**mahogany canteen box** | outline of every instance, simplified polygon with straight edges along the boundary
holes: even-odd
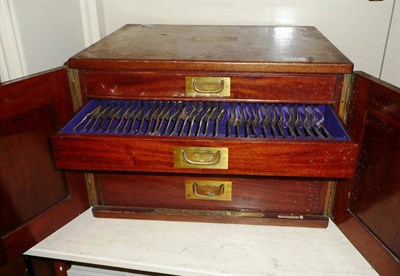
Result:
[[[58,169],[86,171],[95,216],[126,218],[313,226],[325,227],[332,208],[336,180],[352,178],[357,164],[358,143],[354,141],[343,123],[347,113],[348,77],[352,72],[353,64],[314,27],[219,26],[127,25],[74,56],[68,62],[73,88],[73,100],[77,111],[74,117],[51,138],[53,153]]]

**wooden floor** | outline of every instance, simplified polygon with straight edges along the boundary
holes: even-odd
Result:
[[[29,250],[24,254],[36,256],[60,259],[86,264],[94,264],[103,266],[179,275],[224,275],[378,275],[331,221],[327,229],[221,224],[110,219],[93,218],[91,210],[88,210],[63,228]],[[101,275],[98,270],[88,275]],[[104,275],[112,275],[107,270]],[[73,269],[83,269],[78,266]]]

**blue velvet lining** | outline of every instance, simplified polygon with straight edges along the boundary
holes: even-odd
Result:
[[[224,109],[223,117],[218,123],[218,133],[216,133],[216,119],[209,119],[207,134],[205,130],[208,120],[202,121],[200,131],[198,120],[191,124],[191,120],[187,121],[183,130],[184,118],[171,121],[167,130],[168,117],[162,120],[164,114],[151,116],[157,106],[161,109],[166,106],[167,101],[106,100],[93,99],[76,114],[65,126],[60,132],[66,134],[92,134],[142,136],[158,135],[167,136],[179,136],[182,132],[182,136],[195,136],[198,132],[200,137],[227,137],[229,122],[232,109],[238,117],[253,118],[260,113],[261,120],[266,113],[260,112],[261,105],[267,110],[272,108],[279,120],[282,111],[281,127],[276,126],[274,131],[271,126],[267,126],[265,132],[260,123],[256,124],[254,128],[246,129],[245,122],[240,126],[238,133],[235,126],[230,127],[230,138],[256,138],[315,140],[350,140],[346,132],[335,113],[330,105],[276,104],[254,103],[204,102],[169,102],[165,111],[172,107],[171,114],[181,111],[185,107],[189,114],[195,105],[202,106],[203,110],[198,117],[204,116],[207,107],[217,108],[216,116]],[[307,110],[313,109],[318,121],[324,115],[324,127],[331,136],[329,136],[321,126],[305,128],[294,128],[292,123],[292,132],[288,126],[289,112],[291,108],[296,110],[297,115],[304,120]],[[133,119],[138,112],[132,114],[132,110],[137,106],[137,111],[142,110],[141,115],[151,112],[145,120],[138,114],[135,123],[132,127]],[[192,132],[188,133],[192,124]],[[268,113],[271,118],[273,113]],[[107,108],[106,112],[100,113]],[[132,116],[127,120],[128,115]],[[318,133],[322,133],[322,138]],[[102,109],[97,108],[101,105]],[[254,129],[257,131],[255,136]]]

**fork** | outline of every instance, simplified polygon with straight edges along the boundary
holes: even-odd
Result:
[[[147,105],[148,111],[141,117],[141,121],[139,126],[137,130],[135,132],[138,134],[142,133],[141,130],[143,126],[145,121],[150,119],[150,114],[151,114],[154,108],[154,101],[149,101]],[[149,106],[150,104],[150,108]]]
[[[276,129],[276,125],[278,121],[278,117],[276,113],[275,114],[275,109],[270,106],[266,110],[272,114],[272,117],[270,123],[271,127],[274,137],[274,138],[278,138],[278,135]]]
[[[214,137],[217,137],[218,136],[219,128],[219,122],[222,121],[222,120],[224,116],[225,110],[222,103],[219,103],[219,107],[218,108],[219,114],[218,114],[216,119],[215,126]]]
[[[201,114],[203,110],[203,106],[199,103],[195,103],[197,109],[197,113],[194,115],[190,125],[189,132],[188,130],[187,136],[191,136],[190,135],[194,126],[195,121],[196,122],[200,122],[199,121],[201,117]]]
[[[248,138],[250,137],[250,131],[251,133],[250,127],[252,123],[251,111],[248,105],[245,105],[244,109],[243,110],[245,125],[245,137]]]
[[[189,119],[189,123],[191,121],[196,111],[196,107],[194,103],[190,103],[190,108],[191,106],[192,110],[184,120],[183,124],[182,125],[181,130],[179,135],[182,136],[187,122]],[[190,126],[189,127],[190,129]]]
[[[111,103],[110,105],[100,112],[98,113],[96,118],[94,122],[89,130],[89,132],[93,132],[95,127],[100,119],[108,112],[111,106]],[[87,129],[82,130],[85,132],[86,130]]]
[[[155,106],[154,107],[155,109],[149,117],[148,122],[147,128],[145,129],[147,130],[142,133],[147,134],[145,133],[151,134],[151,127],[153,119],[157,118],[161,111],[162,110],[163,102],[157,102],[159,101],[155,102]],[[156,122],[155,123],[156,125]]]
[[[290,111],[289,107],[285,106],[283,106],[281,110],[284,117],[288,117],[287,120],[284,120],[284,127],[288,129],[291,136],[295,139],[297,139],[297,137],[293,129],[294,122],[295,120],[293,116],[291,111]]]
[[[135,107],[127,117],[127,118],[123,127],[122,130],[123,134],[125,132],[131,118],[132,118],[132,124],[130,130],[127,132],[131,132],[134,127],[136,120],[137,117],[139,113],[143,112],[143,103],[141,100],[140,105],[142,108],[139,112],[139,106],[138,102],[136,102],[134,103]],[[138,112],[137,114],[135,113]]]
[[[170,106],[170,101],[167,101],[166,103],[165,110],[166,108],[165,112],[161,112],[157,119],[157,123],[153,132],[151,135],[157,135],[161,134],[161,131],[163,123],[165,120],[169,120],[170,117],[174,106],[174,101]]]
[[[176,121],[175,124],[173,131],[171,132],[169,136],[173,136],[177,131],[180,120],[184,120],[189,114],[187,110],[187,107],[185,106],[180,113],[179,116]]]
[[[157,135],[155,134],[159,133],[159,123],[161,126],[164,119],[166,113],[167,114],[169,110],[168,108],[170,103],[168,100],[167,103],[166,101],[164,107],[161,111],[155,120],[155,125],[152,133],[150,134],[153,135]],[[162,101],[161,106],[163,103]]]
[[[122,112],[124,107],[123,106],[122,104],[121,106],[118,110],[117,109],[114,113],[110,119],[110,120],[106,128],[105,133],[109,133],[110,131],[110,129],[114,120],[116,119],[114,118],[121,118],[121,116],[120,116]]]
[[[107,119],[111,119],[112,117],[115,113],[117,111],[118,105],[116,101],[114,101],[112,105],[113,105],[112,109],[107,112],[103,117],[101,122],[98,127],[97,126],[96,132],[102,132],[103,126],[105,126]]]
[[[208,133],[209,126],[210,122],[210,120],[215,120],[217,116],[217,107],[215,103],[211,103],[212,109],[210,113],[207,118],[206,122],[205,129],[203,136],[206,136]]]
[[[280,109],[276,105],[275,110],[277,114],[277,117],[279,117],[278,122],[278,127],[279,131],[284,139],[285,137],[286,139],[286,135],[284,131],[283,132],[283,128],[285,125],[285,119],[284,114],[281,109]]]
[[[321,128],[325,133],[329,139],[335,140],[336,138],[328,132],[324,125],[325,121],[325,117],[323,112],[317,107],[314,107],[314,111],[317,113],[321,116],[319,120],[317,122],[316,120],[316,125]]]
[[[293,126],[299,136],[304,139],[305,137],[302,131],[301,130],[301,125],[300,116],[298,111],[295,107],[291,107],[289,110],[292,118],[294,122],[293,121]]]
[[[203,120],[204,121],[206,121],[207,116],[208,116],[211,111],[211,104],[207,103],[205,103],[206,111],[205,113],[201,118],[199,122],[199,123],[196,136],[197,138],[200,134]]]
[[[264,106],[262,105],[261,105],[258,110],[258,114],[260,119],[260,125],[262,128],[263,133],[264,137],[264,138],[268,138],[268,133],[266,129],[267,125],[269,128],[269,117],[268,112]],[[263,120],[262,117],[263,117],[262,114],[265,114],[265,118]]]
[[[245,116],[243,108],[239,105],[238,105],[236,109],[236,118],[237,116],[236,125],[236,136],[239,137],[240,137],[240,128],[243,124],[245,120]]]
[[[312,128],[312,118],[310,118],[311,114],[305,110],[306,109],[301,108],[303,111],[305,115],[305,118],[303,123],[304,127],[305,130],[308,135],[314,139],[316,139],[315,135],[313,134],[311,130]]]
[[[231,129],[236,123],[237,118],[235,112],[232,102],[229,106],[230,117],[228,121],[227,128],[227,137],[230,137]]]
[[[260,125],[260,119],[258,115],[258,113],[254,107],[252,110],[252,119],[253,117],[251,124],[253,133],[256,138],[260,137],[259,136],[257,132],[256,126]]]
[[[90,121],[89,119],[88,124],[92,119],[93,118],[92,115],[95,116],[99,110],[101,110],[102,107],[104,103],[103,104],[103,100],[101,100],[98,106],[93,110],[87,114],[86,113],[85,117],[71,130],[76,131],[76,128],[77,130],[82,123],[83,125],[83,123],[90,115]]]
[[[324,140],[326,140],[325,136],[319,131],[319,126],[317,124],[316,120],[316,115],[314,111],[311,107],[309,107],[309,106],[305,108],[306,112],[311,116],[311,126],[313,130],[317,133],[318,137]]]
[[[171,122],[176,122],[182,109],[182,102],[178,102],[177,105],[175,113],[172,114],[172,110],[171,108],[171,113],[172,115],[170,116],[167,124],[162,135],[166,135],[170,126]],[[173,107],[175,107],[175,102],[173,102]],[[172,135],[171,133],[170,135]]]
[[[127,106],[128,107],[126,111],[122,114],[121,118],[118,124],[114,130],[114,133],[117,133],[124,120],[127,120],[124,122],[127,122],[129,117],[128,116],[130,112],[131,108],[132,109],[131,103],[132,102],[128,101]],[[136,106],[136,101],[135,104]]]

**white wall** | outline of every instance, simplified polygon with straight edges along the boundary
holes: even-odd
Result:
[[[66,62],[68,58],[84,48],[85,47],[79,1],[77,0],[62,1],[28,0],[1,0],[2,15],[1,22],[3,24],[1,36],[2,55],[1,60],[1,73],[2,81],[16,78],[61,66]],[[5,57],[11,57],[15,59],[15,63],[20,63],[24,65],[19,68],[10,62],[4,62]],[[5,17],[9,15],[14,18],[14,21]],[[18,52],[16,48],[20,48]]]
[[[388,82],[400,87],[400,0],[397,0],[395,4],[395,10],[394,8],[393,18],[391,26],[390,31],[387,48],[384,61],[382,70],[381,79]]]
[[[1,0],[15,3],[22,37],[24,51],[29,74],[62,65],[68,58],[98,38],[106,35],[128,23],[145,24],[207,24],[252,25],[314,25],[347,56],[354,62],[356,70],[361,70],[390,82],[400,87],[400,34],[399,3],[397,3],[385,58],[381,72],[385,46],[393,4],[395,0],[387,0],[376,2],[365,0],[297,0],[276,1],[268,0],[249,1],[243,0],[219,0],[215,1],[201,0],[165,0],[153,1],[135,0],[125,1],[100,0],[96,1],[90,0]],[[82,10],[85,5],[89,10]]]
[[[34,73],[63,65],[68,58],[85,47],[80,12],[79,1],[55,1],[15,0],[18,17],[20,25],[22,40],[25,53],[26,61],[29,73]]]

